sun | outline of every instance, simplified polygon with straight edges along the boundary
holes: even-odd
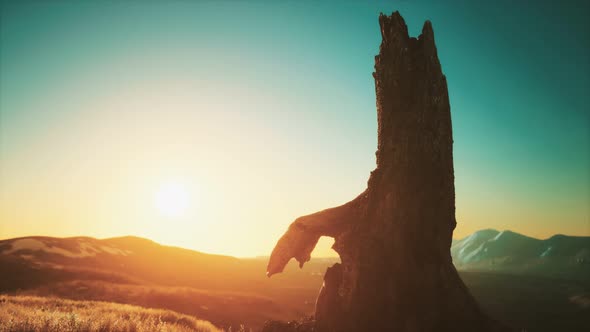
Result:
[[[176,218],[185,216],[190,204],[190,196],[186,187],[180,183],[172,182],[168,182],[160,185],[154,195],[154,203],[155,207],[162,216],[173,218]]]

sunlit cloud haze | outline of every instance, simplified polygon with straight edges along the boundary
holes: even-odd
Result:
[[[412,35],[417,36],[425,19],[432,19],[443,69],[448,79],[454,128],[457,219],[456,239],[482,228],[508,229],[542,238],[558,233],[590,236],[590,96],[590,34],[585,15],[590,9],[587,2],[567,6],[556,2],[514,2],[502,0],[488,3],[424,1],[386,1],[369,4],[300,2],[122,2],[108,1],[2,2],[0,17],[0,238],[32,235],[109,237],[134,234],[163,243],[209,252],[241,256],[267,255],[280,235],[296,217],[347,202],[364,189],[370,172],[375,167],[376,123],[374,83],[371,75],[380,40],[378,13],[400,10]],[[316,256],[332,255],[326,240],[315,252]]]

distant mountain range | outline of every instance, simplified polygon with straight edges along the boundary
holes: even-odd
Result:
[[[556,235],[544,240],[537,239],[507,230],[499,231],[492,229],[478,231],[462,239],[453,241],[451,249],[451,253],[455,266],[460,270],[489,271],[540,275],[572,279],[590,280],[590,237],[583,237]]]

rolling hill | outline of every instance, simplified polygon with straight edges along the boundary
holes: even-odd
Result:
[[[68,299],[104,301],[137,305],[152,308],[168,309],[205,319],[223,328],[259,327],[268,319],[288,320],[308,314],[313,310],[318,291],[322,282],[322,273],[326,265],[320,260],[311,264],[309,269],[300,270],[292,265],[286,274],[278,278],[268,279],[265,275],[266,260],[260,259],[239,259],[232,257],[207,254],[181,248],[160,245],[152,241],[135,237],[125,237],[101,240],[87,237],[59,238],[42,237],[27,237],[0,241],[0,293],[40,296],[55,296]]]

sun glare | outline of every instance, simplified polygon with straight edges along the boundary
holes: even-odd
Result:
[[[160,214],[166,217],[176,218],[185,216],[190,202],[190,196],[185,186],[179,183],[169,182],[161,185],[156,192],[154,196],[154,203],[156,208]]]

